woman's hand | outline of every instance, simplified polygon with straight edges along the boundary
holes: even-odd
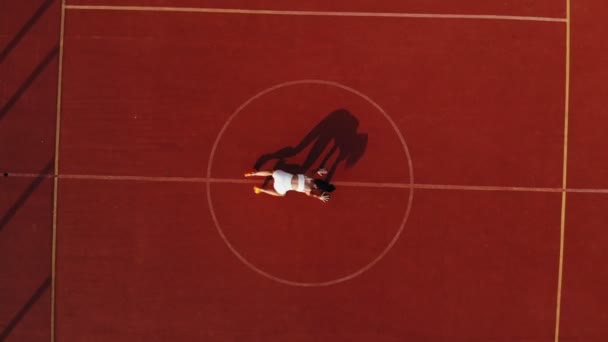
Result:
[[[318,198],[323,202],[328,202],[330,198],[330,197],[329,193],[323,192],[322,194],[317,197]]]

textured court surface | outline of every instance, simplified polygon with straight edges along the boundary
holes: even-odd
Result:
[[[607,254],[608,167],[605,104],[608,52],[601,41],[608,29],[604,16],[608,6],[599,0],[541,1],[381,1],[351,3],[347,1],[81,0],[0,1],[0,330],[0,341],[605,341],[608,337]],[[338,188],[328,205],[294,194],[281,199],[252,194],[253,181],[242,178],[259,156],[299,142],[326,117],[342,108],[358,119],[356,128],[340,121],[333,131],[366,133],[369,139],[363,157],[350,169],[340,163],[333,178]],[[309,146],[283,162],[300,165],[314,148]]]

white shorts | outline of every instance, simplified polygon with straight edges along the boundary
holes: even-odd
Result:
[[[287,191],[292,191],[291,182],[293,175],[289,173],[279,170],[275,170],[272,175],[274,182],[274,187],[276,192],[281,195],[285,195]],[[298,182],[298,188],[301,187]]]

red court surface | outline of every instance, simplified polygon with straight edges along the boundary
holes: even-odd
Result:
[[[599,1],[434,1],[323,2],[315,1],[71,0],[11,2],[0,0],[0,172],[0,341],[606,341],[606,294],[608,167],[602,110],[607,50],[597,41],[608,28],[601,16],[608,7]],[[254,194],[251,188],[264,180],[243,178],[261,156],[305,141],[310,131],[342,142],[340,153],[355,160],[350,168],[335,154],[326,165],[338,165],[332,179],[338,188],[327,204],[290,192],[284,199]],[[270,158],[257,167],[316,168],[332,145],[307,145],[280,161]],[[362,156],[356,159],[355,133],[368,135]]]

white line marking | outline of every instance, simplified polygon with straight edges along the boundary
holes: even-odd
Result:
[[[483,191],[510,192],[518,192],[573,193],[585,193],[608,194],[608,189],[574,188],[528,187],[496,186],[459,185],[441,184],[418,184],[379,182],[334,181],[336,182],[331,182],[337,186],[349,187],[376,188],[411,189],[444,190]],[[167,177],[145,176],[106,175],[62,174],[56,177],[51,174],[42,175],[33,173],[10,173],[8,177],[31,178],[35,178],[39,177],[78,180],[119,181],[158,182],[189,183],[243,184],[258,184],[262,182],[261,178],[253,179],[212,178],[200,177]]]
[[[238,14],[261,15],[313,16],[355,17],[407,18],[459,19],[496,20],[526,21],[545,22],[551,22],[566,23],[566,18],[525,16],[495,15],[444,14],[425,13],[373,12],[331,11],[306,11],[284,10],[264,10],[242,9],[214,8],[184,7],[139,6],[114,6],[92,5],[67,5],[66,8],[71,10],[112,11],[137,11],[160,12],[175,12],[198,13],[221,14]]]
[[[51,294],[50,323],[51,327],[50,332],[50,338],[51,342],[55,342],[55,329],[56,301],[55,295],[56,289],[56,265],[57,243],[57,222],[58,200],[58,177],[53,177],[53,197],[52,228],[51,255]],[[59,148],[60,140],[62,93],[62,81],[64,45],[65,21],[65,0],[61,0],[60,28],[59,45],[58,68],[57,93],[56,108],[55,157],[54,174],[59,176]]]
[[[571,15],[570,0],[566,0],[566,16],[567,20],[566,27],[565,71],[564,102],[564,132],[563,155],[562,189],[567,189],[568,144],[569,124],[569,107],[570,85],[570,67],[571,45]],[[567,193],[565,190],[562,195],[560,222],[560,235],[559,256],[556,303],[555,342],[559,341],[561,309],[561,300],[562,296],[565,236],[566,213]]]
[[[331,286],[357,277],[371,268],[384,257],[393,248],[403,231],[412,206],[414,191],[409,191],[408,195],[408,199],[401,224],[391,240],[381,252],[369,262],[351,273],[333,279],[313,282],[295,281],[283,278],[272,274],[256,266],[242,255],[231,243],[224,232],[220,224],[213,207],[213,198],[210,183],[207,183],[207,202],[212,219],[216,227],[218,232],[226,245],[241,262],[249,268],[260,275],[272,280],[286,285],[297,286]],[[207,173],[207,178],[212,179],[212,168],[217,147],[224,133],[228,128],[232,120],[238,116],[241,111],[254,101],[263,96],[276,90],[281,88],[306,84],[310,84],[334,87],[356,95],[364,100],[377,109],[380,114],[389,122],[402,145],[404,156],[407,160],[408,172],[410,179],[410,187],[414,182],[414,173],[413,166],[408,147],[402,134],[392,118],[382,107],[368,96],[357,90],[337,82],[324,80],[306,79],[281,83],[267,88],[252,96],[237,108],[227,120],[220,130],[212,147],[210,153],[208,160]]]

